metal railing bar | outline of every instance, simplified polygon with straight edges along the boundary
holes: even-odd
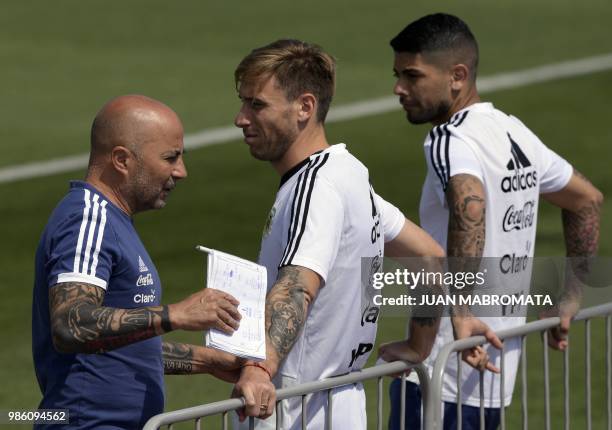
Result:
[[[306,430],[307,424],[307,419],[306,398],[306,394],[301,395],[301,412],[302,410],[301,416],[302,430]]]
[[[423,365],[398,361],[365,369],[340,376],[332,377],[319,381],[315,381],[288,388],[277,390],[277,401],[347,385],[379,377],[403,372],[409,369],[414,369],[419,377],[421,386],[428,385],[428,374]],[[239,409],[245,405],[244,398],[235,398],[159,414],[151,418],[142,429],[149,430],[157,429],[161,426],[170,423],[194,420],[199,417],[208,416]]]
[[[544,383],[544,390],[545,422],[545,430],[551,430],[551,420],[550,391],[550,383],[549,364],[548,331],[543,331],[541,336],[542,344],[543,357]]]
[[[328,430],[332,430],[333,425],[332,422],[333,415],[332,414],[332,401],[333,403],[332,394],[332,389],[327,390],[328,411],[326,418],[327,423],[326,428]]]
[[[406,392],[406,373],[404,372],[401,376],[401,380],[400,403],[400,430],[405,430],[405,414]]]
[[[444,372],[449,355],[453,352],[460,351],[479,345],[486,343],[486,338],[483,336],[475,336],[463,339],[452,342],[443,346],[439,352],[434,364],[431,380],[432,397],[431,401],[432,405],[441,403],[441,395],[442,383]],[[501,340],[537,332],[541,332],[548,329],[559,325],[560,321],[559,317],[553,317],[530,322],[524,325],[502,330],[496,333]],[[607,314],[612,313],[612,302],[584,309],[576,314],[573,321],[579,321]],[[426,410],[426,420],[433,423],[436,429],[442,413],[432,406]]]
[[[341,386],[347,385],[382,376],[403,372],[412,367],[420,377],[421,389],[426,389],[431,395],[423,396],[424,418],[424,427],[437,429],[441,414],[441,386],[444,369],[450,353],[486,343],[486,339],[482,335],[469,338],[460,340],[446,345],[441,349],[435,362],[431,381],[427,376],[427,372],[422,365],[416,365],[403,362],[388,363],[341,376],[330,378],[320,381],[316,381],[277,391],[278,400],[299,396]],[[244,398],[226,400],[165,413],[154,416],[145,425],[144,430],[158,429],[162,425],[185,421],[238,409],[244,406]],[[524,365],[526,373],[525,335],[543,331],[558,325],[560,321],[558,317],[553,317],[528,323],[522,326],[502,330],[497,333],[500,339],[522,336],[524,348],[521,361]],[[581,310],[574,318],[575,322],[592,318],[612,314],[612,302]],[[609,376],[607,382],[609,390],[608,408],[608,428],[612,428],[612,376]],[[524,390],[524,405],[523,428],[527,429],[527,415],[526,404],[527,388],[525,379]],[[607,365],[612,374],[612,364],[608,356]],[[610,317],[607,320],[608,338],[609,334]],[[612,348],[612,341],[608,341],[608,349]],[[590,411],[590,390],[589,392],[588,406]],[[590,430],[590,416],[587,421]],[[590,374],[590,362],[587,370]],[[588,383],[590,389],[590,379]]]
[[[479,374],[479,398],[480,396],[479,414],[480,430],[485,430],[485,418],[484,395],[485,395],[484,388],[484,371],[480,369]]]
[[[457,403],[456,408],[457,422],[458,430],[462,430],[462,423],[463,425],[462,416],[462,391],[461,387],[462,377],[462,361],[461,352],[457,352]]]
[[[383,422],[383,378],[379,377],[377,380],[377,430],[382,430]]]
[[[612,318],[608,315],[605,320],[606,351],[606,377],[607,415],[607,429],[612,430],[612,362],[612,342],[611,337],[612,331],[611,324]]]
[[[421,419],[423,423],[423,430],[431,430],[432,427],[424,420],[424,411],[429,407],[431,390],[429,378],[429,374],[424,366],[420,365],[411,369],[416,372],[418,377],[420,386],[422,402],[422,410]]]
[[[522,426],[523,430],[528,430],[528,398],[527,365],[527,350],[526,335],[521,336],[521,377],[522,387],[521,391],[522,415]]]
[[[591,386],[591,320],[586,318],[585,323],[585,381],[586,385],[585,386],[586,410],[587,430],[592,430],[592,412],[591,391],[592,393]]]
[[[570,390],[570,380],[569,343],[569,334],[567,338],[568,344],[563,353],[563,367],[564,377],[563,375],[564,383],[564,426],[565,430],[570,430],[571,426],[571,417]]]
[[[502,343],[502,347],[500,351],[500,376],[499,374],[500,380],[500,420],[501,430],[505,430],[505,369],[505,344]]]

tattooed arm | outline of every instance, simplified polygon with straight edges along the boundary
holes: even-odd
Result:
[[[270,379],[277,371],[281,361],[286,357],[296,340],[305,322],[309,305],[315,298],[321,285],[321,279],[318,274],[311,270],[300,266],[285,266],[280,269],[276,282],[266,297],[266,360],[260,363],[248,363],[243,367],[239,382],[235,385],[233,397],[244,396],[246,401],[245,410],[238,411],[242,420],[246,415],[264,418],[270,415],[274,409],[275,399],[275,390]]]
[[[309,306],[316,296],[321,284],[321,277],[310,269],[298,266],[285,266],[280,269],[277,280],[266,298],[266,317],[268,358],[264,363],[271,374],[275,374],[281,361],[287,356],[298,336],[304,324]]]
[[[168,332],[174,329],[199,330],[215,327],[230,333],[238,324],[240,316],[236,308],[237,302],[230,296],[217,290],[205,289],[193,294],[179,303],[168,305],[130,309],[121,309],[102,306],[105,290],[90,284],[70,282],[57,284],[49,289],[49,301],[52,337],[55,348],[61,353],[98,353],[114,349]]]
[[[403,227],[399,234],[392,240],[385,243],[385,256],[395,258],[408,269],[417,272],[424,268],[427,273],[439,272],[441,269],[439,260],[445,256],[444,250],[433,238],[418,226],[406,219]],[[410,322],[408,339],[381,344],[378,353],[385,361],[403,360],[415,363],[423,361],[429,356],[438,330],[442,309],[434,306],[424,306],[423,309],[415,309]],[[442,288],[437,285],[420,285],[415,287],[421,291],[436,294],[443,294]],[[406,257],[420,257],[412,259]]]
[[[449,210],[449,216],[447,245],[448,265],[451,272],[478,272],[484,248],[486,225],[486,201],[483,183],[476,177],[468,174],[459,174],[450,178],[446,192],[446,197]],[[456,339],[460,339],[480,334],[484,335],[491,344],[498,348],[502,346],[500,339],[487,325],[473,316],[468,308],[456,306],[451,309],[454,334]],[[495,372],[500,372],[488,359],[488,353],[479,346],[463,352],[463,359],[472,366],[481,370],[486,369]],[[461,290],[460,294],[470,294],[472,291],[469,286]],[[452,287],[454,294],[458,291]]]
[[[598,248],[600,228],[600,212],[603,201],[603,194],[589,182],[587,178],[575,169],[574,173],[566,186],[558,192],[543,194],[542,197],[546,200],[562,209],[562,217],[567,257],[578,257],[583,258],[596,255]]]
[[[185,374],[208,373],[227,382],[236,383],[241,372],[239,370],[244,362],[244,360],[230,354],[217,350],[196,345],[173,342],[162,342],[162,349],[164,368],[164,374]]]
[[[462,261],[464,257],[469,257],[471,261],[478,263],[478,259],[482,256],[485,242],[486,210],[485,194],[482,182],[476,176],[465,174],[461,174],[451,177],[446,192],[446,197],[449,210],[449,217],[447,247],[447,257],[458,257],[457,261]]]
[[[589,181],[586,177],[576,170],[574,172],[567,185],[560,191],[541,195],[544,199],[561,208],[562,219],[566,251],[569,262],[566,266],[565,289],[562,295],[557,313],[561,320],[560,326],[550,332],[549,343],[553,348],[564,350],[568,344],[566,339],[571,319],[579,309],[582,294],[581,283],[589,273],[589,258],[597,254],[600,230],[600,213],[604,195],[595,187]]]

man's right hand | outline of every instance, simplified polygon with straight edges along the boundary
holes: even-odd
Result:
[[[456,340],[467,338],[472,336],[483,335],[491,345],[498,349],[502,349],[503,345],[500,339],[490,327],[479,319],[471,315],[464,315],[462,316],[456,316],[452,317],[452,322],[454,334]],[[500,373],[500,370],[493,363],[489,361],[489,356],[485,349],[481,346],[478,346],[462,351],[462,359],[471,366],[481,371],[488,370],[494,373]]]
[[[245,401],[245,407],[238,410],[239,419],[241,422],[245,420],[247,416],[257,417],[261,419],[265,419],[271,416],[274,411],[276,400],[276,394],[275,387],[271,382],[269,374],[263,369],[253,365],[245,365],[242,370],[240,378],[236,384],[232,393],[232,397],[244,397]]]
[[[214,328],[231,335],[239,326],[239,322],[241,317],[237,307],[239,303],[234,297],[224,292],[215,289],[205,288],[191,295],[182,301],[169,306],[169,318],[173,329],[192,330],[203,330]]]

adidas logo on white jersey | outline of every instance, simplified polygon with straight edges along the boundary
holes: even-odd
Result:
[[[140,255],[138,258],[139,270],[141,273],[144,272],[148,272],[149,270],[148,268],[142,259]]]
[[[510,171],[513,171],[513,175],[504,177],[501,183],[501,188],[504,193],[507,193],[515,191],[521,191],[532,188],[537,186],[537,173],[533,168],[531,163],[519,146],[512,138],[509,133],[508,136],[511,143],[511,158],[505,167]],[[525,170],[530,167],[529,171]]]

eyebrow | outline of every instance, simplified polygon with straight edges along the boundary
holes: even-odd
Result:
[[[182,151],[178,149],[166,151],[167,152],[162,153],[162,156],[175,156],[183,154],[183,155],[187,152],[183,147],[183,149]]]
[[[410,66],[399,70],[393,68],[393,72],[396,74],[423,74],[423,71],[417,68]]]

